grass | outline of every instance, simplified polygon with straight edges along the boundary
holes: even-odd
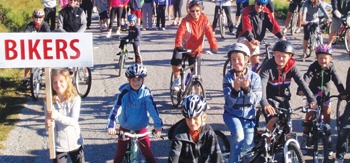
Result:
[[[1,84],[0,93],[0,142],[2,142],[7,139],[8,135],[13,128],[15,127],[15,122],[20,119],[19,118],[18,114],[21,110],[23,108],[22,103],[23,105],[26,101],[25,95],[21,89],[21,81],[23,77],[23,69],[0,69],[0,86]],[[0,143],[0,149],[4,148],[3,147],[2,143]]]

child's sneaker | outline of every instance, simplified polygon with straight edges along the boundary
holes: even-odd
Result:
[[[116,33],[117,36],[121,35],[120,31],[118,29]]]
[[[111,32],[108,32],[106,36],[108,38],[112,37],[111,36]]]
[[[298,27],[295,32],[296,33],[300,33],[301,31],[300,27],[299,29]]]
[[[116,55],[120,55],[121,54],[121,50],[120,52],[116,53]]]
[[[286,34],[288,29],[286,28],[284,28],[282,32],[282,34]]]
[[[171,89],[175,91],[179,91],[180,87],[179,89],[180,85],[180,78],[175,78],[171,87]]]
[[[165,31],[166,30],[163,26],[161,29],[161,30]]]

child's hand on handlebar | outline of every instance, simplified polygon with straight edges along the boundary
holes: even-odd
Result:
[[[314,102],[310,102],[312,103],[309,103],[309,107],[312,109],[317,109],[317,104],[314,103]]]
[[[276,113],[275,109],[270,105],[265,106],[263,108],[265,113],[269,115],[275,115]]]
[[[113,128],[108,128],[108,131],[107,131],[109,135],[116,135],[117,134],[117,130]]]
[[[161,134],[162,128],[155,128],[155,134],[156,138],[160,138],[161,136]]]

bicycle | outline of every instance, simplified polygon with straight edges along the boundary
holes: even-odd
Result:
[[[306,55],[308,56],[303,56],[303,62],[305,62],[306,58],[310,57],[314,52],[315,48],[319,45],[323,44],[323,39],[322,34],[318,25],[318,23],[312,22],[309,23],[310,29],[310,38],[308,39],[308,43],[306,51]]]
[[[299,144],[296,139],[296,135],[293,133],[291,133],[292,127],[292,122],[291,118],[292,110],[291,108],[287,109],[283,108],[276,108],[277,116],[279,120],[275,125],[275,127],[272,131],[268,131],[264,126],[263,128],[259,127],[259,119],[262,114],[262,110],[259,108],[256,120],[256,133],[255,146],[249,151],[241,155],[241,160],[247,158],[249,162],[254,162],[258,161],[267,162],[275,162],[296,163],[300,162],[304,163],[305,161],[301,152]],[[279,160],[278,155],[281,151],[283,153],[282,160]],[[267,138],[269,138],[271,143],[267,143]]]
[[[186,65],[186,60],[189,56],[189,52],[191,52],[191,50],[185,50],[181,52],[177,52],[176,56],[178,56],[176,58],[180,59],[181,57],[182,61],[180,73],[180,82],[181,80],[179,92],[171,89],[172,84],[173,86],[174,79],[174,75],[175,74],[171,73],[170,86],[170,92],[171,99],[173,106],[177,107],[181,102],[184,97],[191,94],[198,94],[206,98],[206,95],[205,90],[202,84],[202,80],[199,70],[200,72],[200,62],[199,57],[196,56],[200,53],[195,54],[195,60],[194,64],[187,66]],[[211,52],[207,52],[205,53],[209,53]],[[186,78],[185,74],[187,74]]]
[[[219,17],[218,21],[220,32],[221,38],[225,38],[226,34],[225,31],[226,33],[226,28],[227,24],[226,15],[224,10],[223,7],[224,0],[216,0],[216,2],[219,2],[219,6],[218,13]]]
[[[76,88],[79,95],[83,98],[85,98],[89,93],[91,88],[92,80],[91,69],[88,67],[74,67],[69,70],[73,81],[73,84]]]
[[[215,133],[217,137],[221,152],[222,152],[222,155],[225,162],[228,162],[230,153],[230,143],[228,139],[224,133],[223,133],[219,130],[214,130]]]
[[[254,54],[254,56],[265,56],[263,60],[260,65],[267,61],[268,59],[272,58],[273,54],[270,51],[271,44],[264,41],[262,41],[262,45],[266,46],[265,47],[265,51],[261,53],[257,54]],[[223,77],[225,77],[225,75],[226,75],[228,71],[232,69],[230,62],[230,58],[229,58],[225,61],[223,69]],[[258,66],[260,67],[257,67],[256,72],[259,72],[261,67],[262,66]]]
[[[128,48],[128,44],[130,44],[134,42],[132,41],[127,41],[127,42],[124,46],[124,47],[121,51],[120,55],[119,56],[118,62],[119,76],[121,76],[123,71],[125,68],[125,59],[128,55],[130,60],[131,59],[132,59],[130,55],[129,57],[129,52],[127,48]]]
[[[121,140],[126,141],[128,141],[128,145],[127,150],[123,158],[123,163],[131,163],[142,162],[146,162],[146,160],[142,154],[141,155],[140,150],[139,143],[140,139],[144,139],[144,137],[151,134],[153,135],[153,132],[149,131],[146,131],[148,132],[142,134],[138,134],[133,131],[127,132],[119,131],[118,135],[121,137]]]
[[[328,147],[331,145],[331,140],[329,140],[331,135],[331,127],[330,125],[325,123],[323,118],[324,116],[322,115],[323,111],[323,102],[322,98],[318,98],[317,101],[317,109],[313,109],[308,107],[303,107],[302,112],[304,113],[311,112],[316,113],[312,115],[312,124],[310,132],[310,138],[312,138],[313,152],[313,161],[317,163],[318,162],[324,162],[330,161],[328,157],[330,152]],[[339,98],[341,97],[338,95],[333,95],[329,97],[332,98],[336,97]]]
[[[295,34],[298,27],[299,11],[298,13],[299,8],[297,4],[296,7],[292,15],[291,20],[289,24],[290,31],[291,35],[294,35]],[[291,1],[290,3],[296,3],[292,0]]]
[[[39,96],[40,91],[45,85],[44,68],[32,68],[31,74],[30,77],[30,83],[31,95],[34,100],[37,100]]]

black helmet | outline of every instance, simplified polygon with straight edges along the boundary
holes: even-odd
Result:
[[[274,44],[273,49],[273,51],[277,51],[290,53],[290,54],[294,55],[294,49],[292,43],[288,41],[284,40],[279,40],[281,41],[278,41]]]
[[[193,0],[189,2],[189,9],[190,9],[194,6],[199,5],[202,9],[203,11],[204,9],[203,1],[201,0]]]
[[[202,115],[206,110],[207,108],[207,104],[205,98],[200,95],[189,95],[184,98],[182,105],[183,110],[182,111],[183,116],[187,118],[195,118]]]

